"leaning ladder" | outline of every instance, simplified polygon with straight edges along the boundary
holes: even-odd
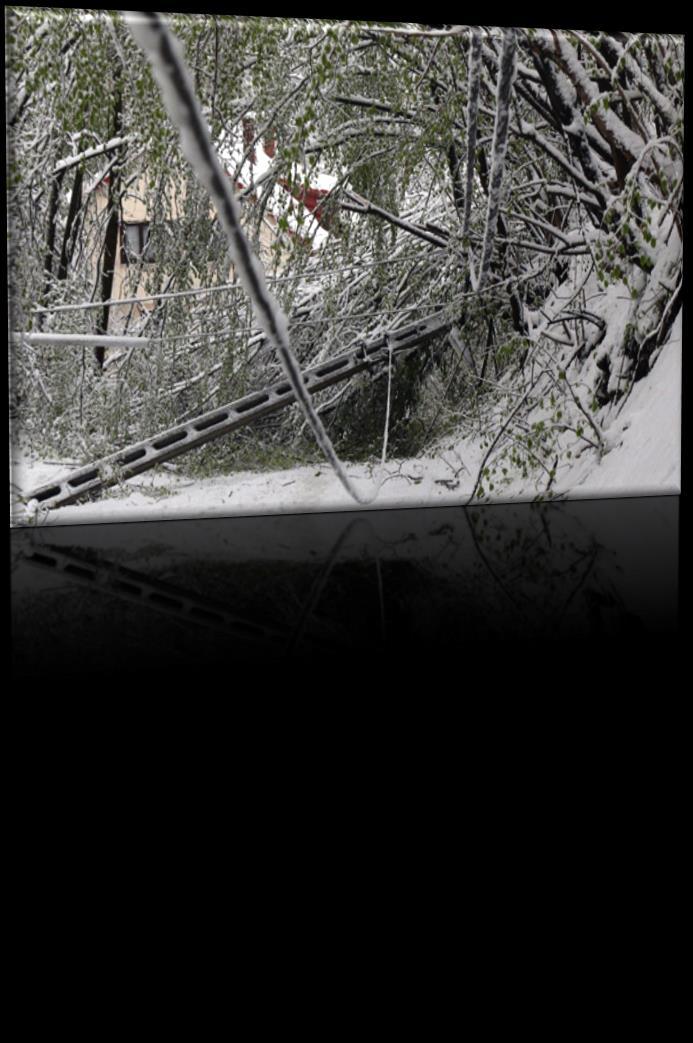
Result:
[[[114,485],[179,455],[189,451],[289,405],[296,400],[288,380],[282,380],[224,406],[210,411],[77,469],[54,481],[34,489],[24,495],[28,501],[35,500],[46,510],[68,505],[88,495]],[[418,348],[450,328],[450,323],[441,314],[363,341],[348,351],[302,372],[307,391],[312,394],[388,360],[389,356]]]

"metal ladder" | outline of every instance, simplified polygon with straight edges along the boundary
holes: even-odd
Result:
[[[71,504],[84,497],[123,481],[285,407],[296,401],[289,381],[285,379],[127,447],[75,470],[58,479],[25,493],[26,501],[34,500],[45,509],[53,509]],[[442,314],[363,341],[353,348],[303,372],[303,379],[310,394],[314,393],[387,361],[390,356],[418,348],[450,329],[451,323]]]

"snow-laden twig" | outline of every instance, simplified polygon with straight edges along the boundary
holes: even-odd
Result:
[[[73,345],[80,347],[131,347],[146,348],[154,341],[145,338],[129,336],[109,335],[97,335],[65,333],[34,333],[12,332],[10,336],[11,344],[28,344],[34,346],[49,346],[60,347]],[[154,338],[159,341],[164,338]]]
[[[585,67],[578,57],[575,49],[562,34],[552,33],[553,52],[555,59],[575,86],[583,105],[592,105],[594,109],[594,122],[603,139],[610,145],[620,150],[630,163],[635,162],[645,143],[642,138],[628,127],[617,115],[612,108],[604,109],[598,107],[601,96],[598,87],[590,77]]]
[[[543,372],[536,377],[534,381],[527,389],[520,400],[513,409],[500,428],[489,446],[479,466],[473,488],[466,502],[466,506],[472,504],[483,477],[485,467],[488,460],[505,432],[514,418],[523,406],[536,386],[543,373]]]
[[[80,153],[64,159],[57,164],[51,173],[55,176],[86,160],[121,147],[126,144],[131,140],[130,136],[118,136],[110,139],[103,144],[83,151]]]
[[[412,235],[439,247],[446,248],[448,244],[447,239],[440,235],[434,234],[417,224],[413,224],[370,202],[352,190],[345,193],[345,199],[340,202],[341,208],[353,212],[376,216],[402,229]]]
[[[478,288],[482,289],[488,278],[500,207],[501,189],[507,149],[512,85],[515,72],[515,58],[517,35],[516,29],[508,28],[504,35],[497,86],[496,107],[492,151],[492,161],[485,232],[478,279]]]
[[[580,401],[573,388],[566,374],[565,370],[562,371],[562,380],[565,384],[575,405],[585,418],[595,434],[597,441],[596,447],[589,439],[584,439],[602,454],[604,447],[604,439],[602,433],[593,419]],[[561,385],[550,370],[546,370],[560,394],[562,390]]]
[[[181,147],[197,178],[207,190],[217,210],[228,241],[230,254],[239,276],[250,297],[259,322],[276,349],[292,389],[319,445],[345,489],[354,500],[360,503],[369,502],[355,488],[347,475],[315,408],[290,345],[287,318],[267,287],[262,265],[252,252],[248,241],[241,227],[239,208],[228,179],[216,153],[196,97],[190,74],[185,63],[180,45],[171,33],[160,15],[154,11],[134,14],[125,11],[124,16],[135,39],[147,56],[161,91],[164,104],[173,123],[180,133]]]
[[[618,86],[617,74],[621,67],[625,64],[635,83],[642,89],[665,122],[668,127],[678,119],[678,112],[667,97],[660,92],[650,78],[645,74],[642,66],[637,63],[633,57],[620,43],[614,36],[610,36],[609,45],[613,52],[619,56],[617,66],[612,75],[612,81]],[[572,34],[578,36],[577,32]]]
[[[400,36],[426,38],[432,38],[457,37],[466,35],[470,30],[468,26],[452,26],[447,29],[442,29],[438,30],[434,29],[427,30],[416,27],[405,27],[363,26],[363,32],[369,34],[374,34],[392,36]]]

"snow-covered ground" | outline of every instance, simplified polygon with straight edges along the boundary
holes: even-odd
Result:
[[[364,510],[349,497],[327,463],[263,473],[242,472],[194,481],[163,467],[128,480],[122,487],[107,490],[97,502],[87,502],[49,511],[30,512],[16,497],[71,470],[76,461],[43,463],[16,447],[12,452],[12,523],[54,525],[217,516]],[[551,497],[583,498],[677,494],[680,488],[682,318],[680,313],[648,376],[636,384],[626,401],[603,407],[593,417],[603,434],[606,451],[601,455],[583,442],[585,449],[560,463],[551,490]],[[363,495],[375,492],[380,478],[384,479],[369,509],[467,504],[485,453],[477,439],[444,440],[437,456],[387,461],[381,475],[378,465],[347,465],[347,472]],[[524,480],[518,476],[491,494],[486,502],[534,500],[543,489],[535,474]]]

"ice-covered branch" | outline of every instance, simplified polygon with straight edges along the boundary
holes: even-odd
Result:
[[[448,244],[445,235],[437,235],[433,232],[417,224],[413,224],[370,202],[352,191],[348,191],[340,204],[342,209],[364,214],[369,214],[380,218],[402,229],[410,234],[439,247],[445,248]]]
[[[118,136],[111,139],[102,145],[93,147],[73,156],[67,158],[59,162],[52,171],[53,176],[62,173],[83,161],[113,150],[127,144],[130,140],[130,136]]]
[[[180,45],[170,32],[161,16],[154,12],[141,12],[135,15],[125,12],[125,18],[136,41],[146,53],[161,91],[164,104],[173,123],[180,133],[181,147],[197,178],[207,190],[217,210],[228,241],[229,251],[241,282],[250,296],[259,323],[276,349],[291,387],[320,447],[346,490],[358,502],[365,502],[348,477],[315,408],[290,345],[287,319],[282,309],[268,290],[262,265],[253,252],[241,227],[239,207],[234,197],[231,184],[216,153],[196,97],[190,74],[185,63]]]
[[[491,169],[486,224],[477,288],[482,289],[488,278],[500,206],[501,190],[507,147],[510,116],[510,104],[515,67],[515,58],[517,34],[516,29],[508,28],[504,35],[497,86],[496,116],[494,126]]]
[[[446,37],[464,36],[470,31],[468,26],[451,26],[450,28],[442,30],[425,30],[420,28],[410,27],[384,27],[366,26],[363,31],[369,34],[374,34],[390,36],[398,36],[432,38],[440,39]]]
[[[614,148],[618,149],[630,164],[637,159],[644,145],[643,139],[626,125],[616,114],[612,108],[599,108],[601,97],[598,87],[589,76],[575,50],[561,34],[554,34],[552,47],[543,39],[542,46],[544,53],[551,56],[563,70],[574,85],[583,104],[594,106],[594,123],[602,137]]]
[[[480,75],[481,61],[481,34],[477,28],[471,33],[468,84],[467,124],[468,132],[467,145],[466,186],[463,222],[463,240],[467,240],[469,233],[475,166]]]
[[[67,333],[29,333],[13,332],[10,337],[12,343],[21,344],[26,343],[35,346],[53,346],[60,347],[65,346],[92,347],[132,347],[147,348],[151,343],[149,339],[132,336],[104,335],[90,335]]]

